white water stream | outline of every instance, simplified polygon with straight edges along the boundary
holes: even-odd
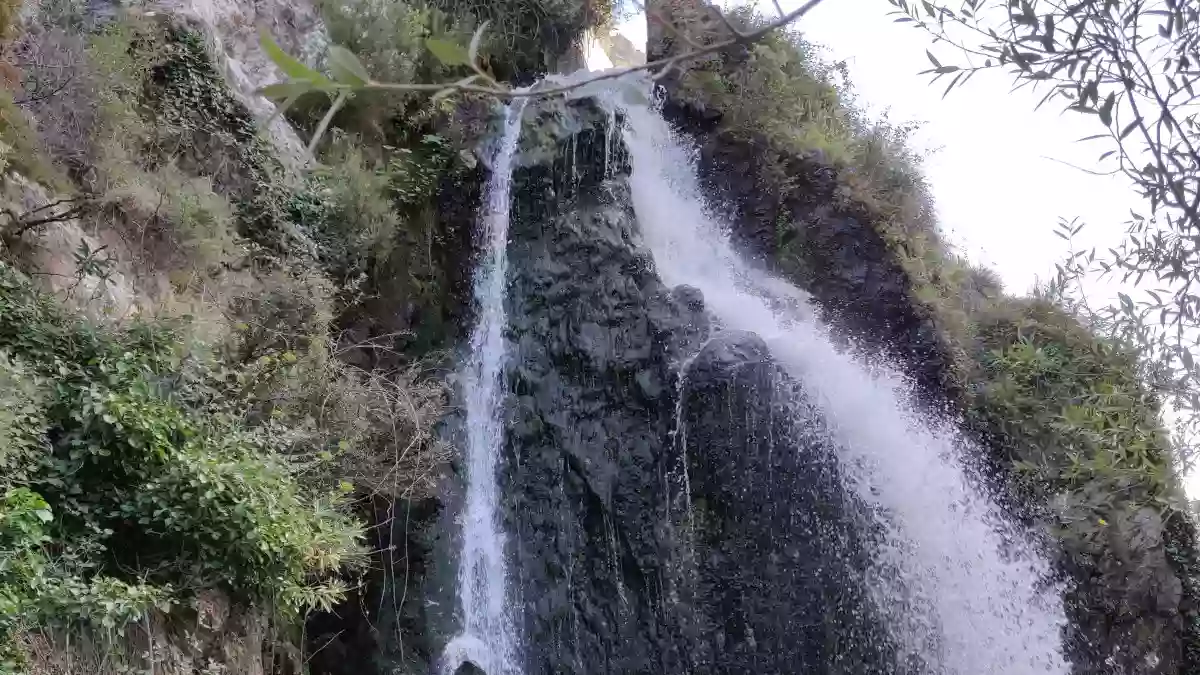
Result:
[[[997,505],[966,478],[960,462],[973,450],[949,423],[913,411],[907,382],[887,364],[865,364],[835,347],[823,325],[811,314],[803,292],[746,264],[731,245],[726,226],[709,211],[696,177],[692,156],[653,107],[613,100],[609,105],[625,114],[624,140],[631,155],[633,205],[645,243],[653,253],[658,273],[668,285],[687,284],[702,291],[706,306],[722,328],[753,331],[766,340],[779,363],[801,382],[821,410],[852,490],[881,514],[886,537],[868,584],[893,636],[932,671],[952,675],[1021,675],[1068,672],[1060,644],[1065,621],[1060,589],[1046,583],[1049,567],[1025,535],[1001,517]]]
[[[463,631],[448,644],[442,659],[447,674],[469,659],[489,675],[514,675],[518,672],[516,619],[510,609],[505,553],[506,539],[500,520],[500,491],[497,472],[504,441],[502,409],[506,389],[503,374],[508,348],[503,332],[506,324],[505,293],[508,267],[507,248],[513,159],[517,149],[526,99],[516,99],[506,110],[503,132],[491,161],[491,171],[480,220],[481,259],[475,273],[473,292],[477,319],[471,335],[469,357],[461,374],[466,416],[466,453],[467,475],[466,501],[462,516],[462,548],[459,562],[458,589]]]
[[[908,383],[889,364],[865,363],[835,347],[824,326],[813,315],[803,292],[746,264],[731,245],[726,226],[709,209],[697,181],[691,154],[652,106],[613,100],[608,105],[624,117],[623,137],[631,158],[633,205],[645,243],[653,254],[658,272],[668,285],[688,284],[700,290],[718,329],[753,331],[766,340],[778,362],[798,380],[817,405],[853,491],[879,514],[885,534],[867,583],[893,637],[931,672],[947,675],[1065,675],[1069,669],[1062,654],[1061,635],[1065,622],[1060,589],[1047,582],[1049,567],[1026,535],[1003,518],[994,502],[966,477],[961,462],[976,450],[960,437],[951,422],[913,411]],[[458,586],[463,631],[447,645],[442,665],[448,675],[468,659],[490,675],[519,675],[518,618],[509,593],[497,471],[504,440],[502,405],[504,396],[506,255],[512,172],[524,103],[517,101],[507,109],[504,131],[494,155],[481,221],[482,258],[475,275],[476,321],[462,378],[466,410],[466,460],[468,475]]]

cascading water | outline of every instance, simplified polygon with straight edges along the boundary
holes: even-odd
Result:
[[[515,622],[509,610],[504,533],[501,526],[497,471],[504,440],[502,409],[505,387],[503,371],[508,352],[503,332],[506,324],[505,295],[507,272],[507,247],[513,159],[517,149],[526,99],[516,99],[506,110],[503,130],[492,159],[479,235],[482,257],[475,273],[473,292],[477,319],[471,335],[469,357],[461,376],[466,413],[467,490],[462,522],[462,545],[458,577],[458,590],[462,621],[462,632],[447,645],[442,661],[449,674],[465,661],[471,661],[490,675],[518,674]]]
[[[707,209],[687,150],[674,137],[666,121],[648,106],[612,101],[608,106],[621,109],[625,119],[624,137],[632,164],[631,190],[637,220],[660,276],[669,285],[685,284],[699,289],[721,330],[754,331],[766,341],[775,358],[815,399],[852,488],[879,513],[885,533],[868,585],[896,640],[933,672],[962,675],[1068,672],[1060,643],[1065,621],[1059,589],[1047,584],[1049,569],[1028,538],[1001,516],[994,502],[967,479],[961,466],[967,446],[948,423],[915,413],[905,381],[894,370],[879,364],[865,365],[835,346],[796,288],[750,267],[736,254],[725,228]]]

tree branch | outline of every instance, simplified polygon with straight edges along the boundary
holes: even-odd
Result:
[[[338,84],[328,85],[324,88],[336,97],[336,92],[359,91],[394,91],[441,94],[466,93],[480,94],[507,100],[525,98],[533,99],[553,96],[570,92],[595,82],[616,79],[632,73],[679,66],[702,57],[723,51],[731,47],[755,42],[773,31],[786,26],[801,18],[824,0],[808,0],[798,8],[761,27],[749,32],[736,31],[733,37],[705,46],[696,46],[684,53],[655,60],[636,66],[610,70],[571,84],[524,90],[509,90],[498,84],[485,86],[472,84],[468,81],[426,84],[412,83],[389,83],[370,81],[356,85]]]
[[[3,209],[2,213],[8,216],[10,221],[2,236],[6,242],[12,242],[18,240],[29,231],[50,223],[67,221],[81,216],[96,206],[98,201],[91,197],[63,198],[19,214],[11,209]],[[31,217],[65,204],[75,204],[66,210],[41,217]]]

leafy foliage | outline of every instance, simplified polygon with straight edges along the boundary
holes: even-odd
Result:
[[[155,85],[150,94],[150,122],[155,134],[153,141],[160,161],[176,163],[194,174],[210,176],[216,191],[229,196],[233,203],[240,233],[251,241],[281,252],[295,246],[294,233],[287,219],[287,205],[293,195],[279,175],[282,168],[263,137],[254,118],[232,95],[206,52],[201,36],[187,31],[176,31],[166,37],[164,58],[152,69],[151,78]]]
[[[1106,659],[1132,663],[1158,640],[1194,642],[1197,615],[1192,601],[1197,591],[1196,538],[1194,526],[1180,506],[1180,490],[1173,473],[1173,447],[1161,420],[1159,402],[1140,378],[1137,355],[1122,345],[1097,336],[1074,316],[1048,299],[1007,300],[980,316],[968,417],[971,426],[998,450],[1000,465],[1010,467],[1019,494],[1045,519],[1061,544],[1060,563],[1075,579],[1067,594],[1067,607],[1074,616],[1068,638],[1084,668]],[[1183,632],[1176,637],[1172,627],[1156,626],[1153,613],[1142,609],[1163,601],[1145,592],[1150,579],[1177,579],[1185,594],[1175,599],[1185,620]],[[1124,647],[1108,653],[1114,643]]]
[[[553,70],[556,60],[572,48],[584,31],[607,23],[614,9],[610,0],[503,0],[496,2],[481,0],[431,0],[430,4],[448,15],[458,17],[472,17],[476,23],[488,22],[491,27],[482,51],[490,56],[488,61],[500,79],[511,78],[519,74],[528,76]]]
[[[24,544],[10,543],[27,557],[17,581],[5,580],[5,593],[18,607],[15,620],[101,621],[105,625],[120,625],[152,604],[166,601],[179,591],[218,587],[287,611],[314,605],[327,606],[339,597],[343,587],[328,576],[357,555],[359,530],[342,511],[344,492],[316,493],[299,479],[303,466],[290,459],[271,424],[251,426],[236,412],[247,403],[237,403],[228,384],[247,376],[196,356],[177,353],[178,328],[149,324],[109,330],[63,314],[57,302],[39,294],[6,264],[0,273],[0,351],[31,365],[34,382],[45,382],[47,392],[41,409],[6,405],[7,434],[21,439],[19,457],[28,468],[12,482],[25,513],[32,503],[45,530],[30,531],[28,516],[19,521]],[[38,563],[33,547],[52,553],[55,565]],[[141,570],[137,579],[124,578],[130,569]]]
[[[1064,495],[1063,512],[1059,514],[1065,525],[1092,525],[1112,515],[1113,510],[1171,507],[1171,447],[1158,416],[1158,403],[1138,378],[1135,358],[1114,345],[1096,337],[1073,317],[1043,299],[1017,303],[988,313],[978,329],[981,350],[974,409],[1007,452],[1023,483],[1038,495]]]
[[[67,44],[72,52],[67,87],[33,105],[38,123],[27,144],[30,150],[46,150],[91,206],[80,225],[123,241],[117,252],[136,260],[97,259],[88,248],[77,263],[151,277],[149,309],[178,319],[95,325],[67,311],[3,261],[0,270],[0,496],[12,489],[39,499],[49,516],[37,537],[2,541],[5,559],[29,559],[18,574],[0,571],[0,593],[11,621],[0,627],[0,646],[11,646],[13,636],[61,628],[75,638],[82,623],[107,635],[154,609],[156,616],[213,589],[289,628],[310,608],[329,607],[356,578],[360,528],[349,514],[363,494],[418,498],[430,490],[448,451],[431,433],[446,401],[442,385],[406,356],[369,371],[346,363],[386,344],[369,337],[365,347],[340,343],[336,320],[362,300],[367,275],[388,286],[390,307],[445,302],[432,202],[444,178],[463,167],[460,147],[429,131],[430,116],[407,119],[403,108],[386,107],[386,145],[337,132],[322,165],[297,181],[283,167],[213,65],[201,36],[133,12]],[[330,63],[338,77],[362,76],[357,66],[334,51]],[[20,668],[18,652],[5,647],[5,667]]]
[[[771,34],[747,49],[744,55],[729,55],[723,58],[725,62],[687,71],[682,78],[682,96],[722,115],[722,122],[735,136],[745,139],[755,136],[765,137],[770,143],[793,152],[821,152],[838,162],[847,162],[852,158],[853,121],[842,99],[845,92],[831,84],[830,77],[838,68],[820,61],[815,46],[804,40],[796,30],[785,29]],[[764,19],[743,10],[735,19],[751,25],[761,24]]]
[[[388,195],[389,179],[387,172],[378,167],[369,167],[363,153],[352,145],[344,143],[334,150],[342,155],[340,161],[331,157],[328,165],[316,169],[311,175],[308,189],[293,204],[297,221],[313,233],[319,244],[327,267],[336,279],[352,280],[366,273],[369,261],[377,256],[385,259],[400,221]]]

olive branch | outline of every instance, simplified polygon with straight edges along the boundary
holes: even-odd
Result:
[[[445,66],[470,68],[471,74],[457,81],[437,83],[400,83],[375,81],[355,53],[341,46],[331,46],[328,53],[329,76],[310,68],[284,51],[265,30],[261,34],[262,49],[288,79],[261,88],[256,92],[276,102],[277,106],[267,125],[286,112],[301,96],[313,92],[324,92],[332,101],[314,132],[307,149],[312,153],[337,113],[355,93],[367,91],[399,91],[431,94],[434,100],[465,93],[480,94],[506,100],[521,98],[543,98],[564,94],[599,81],[617,79],[634,72],[649,71],[656,80],[701,58],[739,45],[752,43],[804,16],[824,0],[808,0],[796,9],[779,15],[776,20],[751,31],[743,31],[732,24],[719,10],[715,10],[729,34],[728,38],[705,45],[698,43],[656,12],[648,12],[648,16],[682,39],[689,48],[681,53],[634,66],[609,70],[575,82],[553,85],[545,83],[526,89],[515,89],[495,79],[484,67],[479,58],[479,50],[490,22],[485,21],[475,30],[467,47],[442,39],[430,38],[424,42],[431,54]]]

